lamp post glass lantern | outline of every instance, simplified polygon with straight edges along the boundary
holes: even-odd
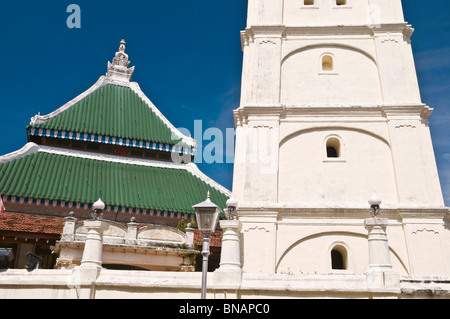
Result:
[[[198,227],[202,234],[208,236],[215,231],[219,216],[220,208],[216,205],[210,200],[210,194],[208,191],[207,199],[203,202],[193,206],[195,210],[197,221]]]
[[[202,286],[201,295],[202,299],[206,299],[206,288],[207,278],[208,264],[208,260],[210,253],[210,238],[211,234],[215,231],[219,216],[220,208],[216,205],[210,200],[210,194],[208,191],[207,199],[203,202],[193,206],[195,210],[198,227],[201,232],[203,237],[202,248],[202,253],[201,251],[203,257],[202,262]]]
[[[382,213],[382,209],[380,207],[382,200],[375,194],[371,196],[368,201],[370,206],[369,213],[370,213],[372,217],[376,218],[377,217]]]
[[[238,203],[236,199],[233,197],[232,197],[228,199],[226,203],[227,206],[226,215],[229,220],[234,220],[236,217]]]
[[[93,204],[94,212],[92,215],[92,216],[94,220],[98,220],[102,219],[103,215],[102,211],[105,209],[105,205],[101,199],[98,200],[98,201]]]

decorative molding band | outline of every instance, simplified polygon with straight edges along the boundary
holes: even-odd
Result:
[[[60,200],[39,199],[26,197],[22,197],[9,195],[2,196],[4,202],[8,203],[17,204],[34,205],[38,206],[51,207],[56,207],[72,209],[92,210],[92,203],[84,203]],[[184,217],[188,217],[194,215],[194,213],[184,213],[168,211],[164,211],[149,209],[141,209],[129,207],[117,206],[113,206],[109,205],[105,207],[105,212],[123,213],[143,215],[159,217],[165,217],[169,218],[180,219]]]
[[[299,216],[315,216],[315,218],[320,218],[329,215],[330,211],[339,211],[343,216],[361,218],[357,216],[364,216],[369,217],[369,208],[367,204],[363,203],[351,203],[347,204],[339,203],[334,203],[326,204],[318,202],[305,203],[301,202],[283,203],[285,202],[273,203],[259,202],[249,203],[241,202],[239,205],[239,215],[252,216],[252,215],[261,216],[268,214],[283,214]],[[450,215],[448,208],[434,205],[411,205],[409,206],[401,204],[383,204],[383,216],[395,218],[399,218],[405,223],[415,219],[433,219],[442,220],[448,214]]]
[[[364,37],[383,36],[387,33],[396,33],[405,36],[409,41],[415,29],[405,22],[405,23],[382,24],[374,28],[367,25],[361,25],[341,26],[337,28],[334,26],[294,26],[296,27],[281,25],[255,25],[248,27],[243,31],[241,31],[241,42],[242,48],[254,42],[255,37],[263,37],[263,36],[284,38],[291,36],[302,36],[306,35],[311,36],[327,36],[331,34],[339,35],[343,36],[347,35],[356,36],[358,35]]]
[[[264,36],[262,37],[269,36],[282,36],[286,29],[286,25],[254,25],[249,28],[246,28],[246,32],[247,30],[250,36],[251,35],[257,37]]]
[[[43,129],[39,129],[32,127],[27,130],[27,135],[32,136],[38,136],[72,140],[92,142],[114,145],[140,148],[150,150],[155,150],[176,153],[180,154],[181,153],[188,155],[195,155],[197,150],[188,145],[181,146],[180,143],[173,145],[148,141],[107,136],[97,134],[93,134],[77,132]]]
[[[260,116],[277,116],[284,119],[289,116],[305,115],[318,116],[348,117],[349,115],[358,117],[363,116],[378,117],[383,114],[383,109],[378,105],[363,105],[365,106],[351,105],[347,106],[341,105],[320,106],[302,105],[285,105],[281,104],[271,105],[258,105],[244,105],[235,111],[235,116],[238,115],[248,117],[253,115]]]

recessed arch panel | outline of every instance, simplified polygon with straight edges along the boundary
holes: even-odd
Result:
[[[328,49],[344,48],[351,51],[359,52],[359,53],[364,55],[368,58],[373,61],[374,64],[377,64],[376,59],[371,54],[364,50],[350,45],[341,44],[333,43],[322,43],[318,44],[314,44],[301,47],[291,51],[285,55],[282,59],[282,64],[289,58],[296,54],[301,52],[304,51],[313,49],[318,48],[322,49],[325,54],[330,54]]]
[[[382,103],[381,85],[376,60],[367,52],[351,46],[332,44],[319,44],[300,48],[289,53],[282,59],[281,74],[281,90],[280,99],[282,104],[290,105],[335,106],[358,105],[376,105]]]
[[[374,133],[360,129],[345,127],[321,127],[297,131],[283,138],[281,142],[279,151],[278,200],[283,203],[309,203],[313,205],[332,205],[338,203],[342,205],[366,204],[371,194],[376,193],[383,198],[384,203],[398,204],[397,189],[391,149],[389,143],[382,137]],[[326,148],[326,141],[329,136],[339,136],[340,143],[340,157],[334,158],[327,157]]]
[[[280,146],[281,146],[291,139],[299,135],[308,133],[309,132],[322,131],[328,133],[323,140],[325,141],[329,138],[334,137],[339,139],[342,144],[342,136],[336,134],[337,131],[353,131],[358,132],[369,135],[379,140],[384,143],[390,148],[390,143],[383,137],[373,132],[359,128],[350,127],[342,126],[324,126],[322,127],[315,127],[303,129],[293,132],[282,138],[280,142]]]
[[[331,270],[331,264],[330,253],[333,248],[339,246],[345,248],[347,266],[345,270],[350,273],[359,274],[365,273],[369,264],[368,253],[368,238],[367,234],[348,231],[325,231],[300,238],[291,244],[279,257],[276,264],[275,272],[281,274],[328,274]],[[409,273],[404,262],[393,248],[389,246],[390,253],[394,270],[401,274],[406,275]]]

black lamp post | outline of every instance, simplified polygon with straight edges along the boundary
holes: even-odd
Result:
[[[202,283],[201,298],[206,300],[207,270],[208,272],[208,260],[210,253],[210,238],[211,234],[215,231],[220,211],[220,208],[216,205],[210,200],[210,194],[208,191],[207,200],[192,207],[195,209],[198,227],[203,236],[202,251],[203,260],[202,265]]]

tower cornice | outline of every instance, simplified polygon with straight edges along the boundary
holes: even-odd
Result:
[[[425,104],[420,104],[384,105],[344,106],[340,105],[332,106],[295,106],[279,104],[277,105],[267,105],[260,104],[256,105],[244,105],[234,111],[235,126],[241,126],[248,123],[249,119],[262,118],[276,118],[281,120],[285,120],[291,117],[329,117],[338,117],[371,118],[384,118],[391,119],[418,118],[427,120],[434,110]]]
[[[387,118],[404,117],[419,117],[425,120],[427,120],[434,110],[426,104],[412,104],[410,105],[382,105],[382,109],[384,113]]]
[[[296,26],[274,25],[255,25],[247,27],[244,31],[241,31],[241,38],[242,46],[247,45],[252,42],[255,38],[262,37],[283,37],[283,38],[291,36],[329,36],[331,33],[334,36],[359,35],[364,36],[381,36],[387,33],[400,34],[410,39],[414,31],[411,25],[405,22],[405,23],[380,24],[375,27],[368,25],[341,25],[319,26]]]
[[[263,36],[271,35],[278,36],[283,34],[287,26],[283,25],[254,25],[249,28],[247,28],[247,30],[251,30],[254,36],[265,35]]]

